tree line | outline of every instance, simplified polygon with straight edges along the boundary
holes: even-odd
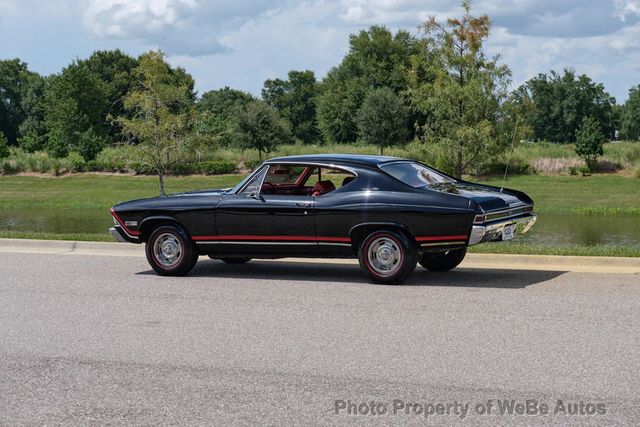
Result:
[[[57,158],[74,151],[91,161],[103,148],[125,142],[142,146],[156,140],[147,151],[163,153],[164,167],[180,158],[179,152],[196,153],[221,147],[258,149],[261,157],[279,144],[355,144],[362,142],[384,148],[412,142],[423,150],[441,153],[439,165],[457,176],[494,158],[521,140],[582,144],[586,140],[614,139],[617,130],[621,139],[640,140],[640,85],[630,89],[628,102],[620,106],[601,84],[569,69],[539,74],[511,92],[511,70],[497,58],[487,57],[483,47],[491,29],[488,16],[474,16],[465,1],[462,16],[441,22],[431,17],[416,35],[401,30],[394,33],[383,26],[373,26],[350,36],[348,54],[320,81],[311,70],[291,70],[286,77],[266,80],[259,98],[249,93],[227,87],[196,95],[193,78],[182,68],[169,66],[161,52],[147,52],[136,59],[119,50],[97,51],[88,58],[75,60],[56,75],[40,76],[19,59],[0,61],[0,155],[10,145],[30,152],[45,151]],[[159,160],[151,161],[157,169]]]

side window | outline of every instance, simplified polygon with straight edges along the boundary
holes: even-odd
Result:
[[[313,188],[312,193],[315,196],[321,196],[347,185],[353,181],[356,177],[354,174],[344,170],[332,168],[321,167],[319,168],[315,168],[309,176],[304,185]]]
[[[267,167],[265,169],[258,173],[245,187],[240,194],[247,195],[254,193],[258,193],[260,189],[260,186],[267,171]]]
[[[305,188],[302,184],[303,179],[309,174],[310,167],[303,165],[275,164],[269,166],[260,191],[262,195],[295,196],[311,196],[311,189]]]

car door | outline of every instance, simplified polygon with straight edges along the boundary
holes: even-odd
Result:
[[[306,194],[306,190],[301,185],[302,174],[308,169],[304,166],[282,165],[273,164],[266,167],[236,193],[225,196],[218,205],[216,214],[217,239],[219,247],[229,253],[261,253],[292,254],[313,251],[317,248],[316,230],[313,215],[314,196]],[[297,176],[286,176],[282,171],[292,172]],[[296,192],[296,185],[300,185],[300,191]]]

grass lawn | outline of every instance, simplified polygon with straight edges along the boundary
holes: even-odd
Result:
[[[640,179],[613,175],[596,175],[587,177],[577,176],[554,176],[522,175],[508,178],[504,186],[522,191],[529,195],[536,204],[536,211],[540,213],[598,215],[640,215]],[[496,178],[482,182],[492,185],[502,186],[504,180]]]
[[[102,222],[108,225],[111,221],[107,209],[118,202],[157,195],[157,181],[156,177],[116,175],[79,174],[60,177],[26,176],[0,176],[0,237],[77,240],[111,241]],[[611,175],[597,175],[589,177],[545,176],[511,176],[504,186],[524,191],[534,199],[539,214],[595,215],[617,215],[640,216],[640,179]],[[586,246],[544,246],[528,244],[481,245],[472,249],[473,252],[555,254],[569,255],[640,256],[640,249],[602,245]],[[176,192],[199,189],[231,187],[242,179],[241,175],[169,177],[166,184],[167,192]],[[16,227],[6,217],[27,216],[34,211],[38,216],[57,215],[42,228]],[[75,216],[73,221],[78,227],[71,230],[48,229],[49,224],[60,224],[68,221],[68,216]],[[490,179],[483,182],[500,186],[503,179]],[[100,222],[97,227],[89,228],[91,220]],[[104,229],[104,233],[95,232]]]

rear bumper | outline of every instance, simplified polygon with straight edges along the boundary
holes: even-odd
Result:
[[[530,230],[537,220],[536,214],[532,213],[525,216],[514,218],[506,219],[481,225],[473,225],[468,245],[474,245],[487,242],[500,241],[502,240],[502,232],[505,227],[509,225],[516,225],[516,229],[514,234],[519,235],[524,234]]]

